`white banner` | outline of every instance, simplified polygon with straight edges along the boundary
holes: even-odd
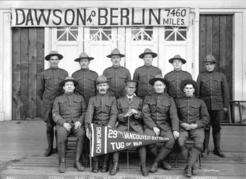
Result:
[[[66,9],[20,9],[12,9],[12,26],[21,27],[44,27],[51,26],[49,27],[60,26],[189,26],[189,20],[190,8],[78,8],[74,9],[70,8]]]

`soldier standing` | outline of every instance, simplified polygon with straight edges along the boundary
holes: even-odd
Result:
[[[82,52],[79,57],[74,60],[75,61],[80,63],[81,69],[73,73],[72,76],[74,78],[78,81],[78,85],[77,89],[79,94],[83,96],[86,102],[86,104],[88,104],[90,97],[95,96],[96,94],[96,80],[98,76],[98,74],[94,71],[90,70],[89,67],[90,61],[94,59],[94,58],[89,56],[84,52]]]
[[[175,99],[182,97],[183,97],[184,94],[183,93],[180,89],[180,85],[182,81],[188,79],[192,79],[192,77],[190,73],[182,70],[182,65],[186,63],[186,60],[184,59],[179,55],[175,55],[173,58],[169,59],[169,64],[170,62],[173,66],[174,70],[168,73],[164,76],[165,81],[166,79],[167,85],[167,90],[168,94],[174,98]]]
[[[199,154],[203,151],[204,131],[205,126],[209,123],[209,116],[208,111],[206,105],[203,100],[199,99],[195,97],[196,86],[196,82],[192,80],[185,80],[181,82],[181,90],[184,90],[185,97],[180,98],[176,101],[178,113],[180,121],[180,134],[178,140],[179,145],[181,149],[181,152],[186,159],[188,151],[185,145],[186,139],[191,138],[194,142],[194,146],[190,150],[187,164],[185,168],[185,176],[190,177],[197,174],[195,170],[196,169],[195,162],[197,161]]]
[[[137,133],[142,134],[144,133],[142,117],[142,111],[141,113],[142,107],[142,99],[136,96],[135,94],[137,83],[134,81],[128,81],[125,88],[126,92],[126,96],[122,97],[117,100],[118,116],[118,122],[119,122],[118,126],[118,130],[125,131],[132,131]],[[148,171],[146,167],[146,146],[142,146],[138,148],[139,156],[140,157],[141,169],[140,167],[143,176],[147,176],[148,175]],[[113,156],[113,160],[114,166],[111,170],[109,174],[114,175],[117,173],[119,157],[119,152],[115,152]]]
[[[39,87],[38,96],[42,102],[42,114],[43,119],[46,123],[46,133],[47,137],[48,147],[45,152],[44,156],[50,156],[53,152],[53,150],[54,128],[55,124],[52,118],[52,108],[55,98],[61,94],[61,92],[59,89],[59,85],[62,80],[67,76],[68,76],[68,72],[63,69],[57,67],[59,62],[63,57],[62,55],[55,51],[51,51],[45,58],[45,60],[49,61],[50,67],[42,72],[41,73],[38,79]]]
[[[76,148],[76,154],[75,158],[74,167],[76,167],[78,171],[83,171],[84,169],[80,162],[83,146],[83,141],[85,134],[84,125],[84,121],[86,109],[86,105],[83,97],[80,95],[74,93],[75,88],[77,85],[77,81],[71,77],[67,77],[61,83],[62,88],[63,86],[64,94],[60,96],[55,99],[52,112],[54,121],[55,121],[57,130],[58,140],[58,147],[59,167],[58,171],[61,173],[65,173],[65,163],[66,145],[67,137],[71,132],[75,135],[77,139]]]
[[[111,53],[112,54],[107,55],[108,58],[111,58],[112,66],[104,70],[103,75],[108,79],[110,90],[109,88],[109,93],[117,98],[124,96],[124,91],[126,83],[129,80],[131,80],[131,76],[129,70],[124,67],[123,68],[120,64],[121,58],[125,56],[126,55],[121,54],[119,50],[118,49],[114,49]]]
[[[90,98],[89,103],[87,110],[86,117],[86,134],[89,139],[91,135],[90,132],[90,124],[92,123],[98,125],[111,127],[115,127],[115,125],[117,118],[117,111],[116,98],[112,96],[107,93],[109,88],[108,81],[106,77],[102,75],[98,77],[96,83],[98,92],[96,96]],[[108,164],[109,154],[106,154],[99,158],[100,157],[93,157],[92,162],[92,171],[93,173],[97,173],[99,171],[99,167],[103,173],[108,171]],[[99,166],[99,160],[101,161],[102,159],[102,165],[100,164],[102,166]]]
[[[153,58],[157,57],[157,54],[151,51],[150,49],[146,48],[143,53],[139,55],[139,59],[140,58],[144,60],[144,65],[136,69],[134,73],[133,80],[137,81],[138,85],[137,90],[137,95],[143,99],[144,99],[145,96],[150,95],[154,93],[154,91],[153,87],[149,84],[149,80],[153,78],[157,75],[162,75],[162,74],[161,70],[157,67],[152,66]]]
[[[144,101],[142,110],[143,114],[143,119],[146,126],[145,133],[148,135],[153,135],[166,137],[170,140],[163,144],[163,143],[158,144],[150,145],[150,150],[155,156],[154,162],[151,167],[150,172],[156,172],[158,169],[158,164],[162,161],[163,168],[168,170],[172,167],[164,160],[171,151],[175,143],[175,139],[179,137],[179,121],[176,106],[172,97],[169,96],[165,91],[166,84],[164,80],[161,75],[157,75],[156,77],[151,79],[149,83],[154,86],[155,93],[150,96],[146,96]],[[160,150],[158,152],[158,146],[160,146]]]
[[[228,109],[229,103],[229,91],[228,84],[226,78],[224,74],[220,72],[216,72],[215,69],[216,65],[216,61],[213,55],[209,54],[210,55],[207,55],[204,61],[206,71],[199,74],[197,81],[198,87],[198,94],[200,98],[204,100],[207,106],[209,112],[210,118],[210,123],[205,129],[204,153],[204,154],[208,154],[208,150],[210,131],[210,125],[212,126],[213,132],[214,150],[213,152],[220,157],[225,157],[225,155],[221,150],[221,136],[220,132],[221,128],[220,122],[225,118],[225,113]]]

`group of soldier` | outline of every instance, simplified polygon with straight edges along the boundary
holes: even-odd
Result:
[[[83,149],[89,150],[87,138],[91,139],[90,123],[116,128],[122,131],[132,131],[141,134],[153,135],[165,137],[169,139],[167,142],[154,144],[147,146],[142,146],[138,148],[140,160],[140,169],[143,176],[147,176],[151,172],[153,173],[157,171],[160,163],[165,170],[170,170],[171,168],[166,159],[177,141],[183,156],[187,158],[187,164],[185,168],[185,174],[188,178],[197,173],[195,164],[201,152],[208,154],[208,148],[210,129],[212,125],[214,144],[214,154],[224,158],[225,156],[220,147],[220,122],[224,117],[224,112],[227,111],[228,101],[228,85],[224,74],[220,72],[215,72],[216,60],[212,55],[207,55],[204,60],[205,72],[200,73],[196,83],[192,78],[190,73],[182,70],[182,66],[187,61],[179,55],[176,55],[168,61],[173,65],[174,70],[166,74],[163,79],[161,70],[158,67],[152,66],[152,61],[158,55],[149,49],[145,49],[138,57],[144,60],[144,65],[136,69],[132,81],[129,70],[120,65],[121,58],[125,56],[118,49],[114,49],[107,57],[111,59],[112,66],[104,70],[103,75],[100,76],[95,72],[89,69],[90,61],[95,58],[89,56],[84,52],[74,60],[80,64],[81,69],[75,72],[69,77],[66,71],[58,67],[58,63],[64,57],[56,51],[52,51],[44,58],[50,62],[50,67],[42,72],[39,77],[40,87],[39,96],[42,101],[42,114],[47,126],[46,130],[48,146],[44,156],[50,156],[54,151],[53,147],[54,131],[57,131],[57,145],[59,160],[59,165],[58,172],[65,173],[65,158],[67,137],[71,133],[75,135],[77,139],[76,153],[74,165],[79,171],[83,171],[84,167],[80,162]],[[96,173],[100,171],[105,172],[109,171],[110,175],[115,175],[119,169],[119,151],[112,154],[112,165],[109,169],[110,154],[92,158],[92,172]],[[155,158],[149,170],[146,166],[146,155],[148,149],[155,157]],[[191,139],[195,142],[192,148],[188,149],[185,144],[187,139]]]

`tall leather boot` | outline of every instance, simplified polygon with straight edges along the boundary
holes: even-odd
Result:
[[[98,173],[99,169],[99,158],[97,157],[93,157],[92,160],[92,172],[94,173]]]
[[[169,154],[171,150],[165,147],[162,147],[159,153],[156,157],[154,162],[150,170],[150,172],[154,173],[157,172],[158,168],[158,163],[162,160]]]
[[[108,170],[108,165],[109,155],[106,155],[103,157],[103,161],[101,171],[102,173],[106,173]]]
[[[209,146],[210,132],[210,128],[206,129],[205,130],[205,136],[203,148],[203,152],[202,155],[205,156],[209,154]]]
[[[119,153],[117,152],[116,151],[113,155],[113,165],[111,169],[109,174],[113,176],[114,175],[118,172],[119,168],[118,164],[119,158]]]
[[[184,146],[183,146],[180,148],[182,157],[187,161],[188,157],[188,149]]]
[[[188,163],[185,169],[185,174],[187,177],[191,177],[192,175],[192,169],[195,164],[195,162],[196,162],[201,151],[196,148],[193,147],[191,150],[188,160]]]
[[[214,146],[214,150],[213,153],[218,156],[222,158],[226,157],[224,156],[226,155],[222,152],[220,147],[221,143],[221,137],[220,132],[215,132],[217,133],[213,133]]]
[[[58,172],[61,173],[65,173],[65,167],[66,169],[65,164],[65,143],[59,143],[58,146],[58,151],[59,165]]]
[[[148,176],[149,173],[146,166],[146,147],[140,147],[139,150],[139,154],[141,166],[140,170],[141,168],[141,172],[143,176]]]
[[[48,157],[49,156],[53,153],[53,144],[54,132],[53,127],[51,128],[47,128],[46,132],[47,142],[48,143],[48,147],[45,152],[44,155],[44,156]]]
[[[76,151],[75,164],[74,162],[75,169],[76,167],[78,171],[84,171],[84,166],[80,163],[80,159],[82,154],[83,146],[83,141],[82,139],[79,139],[77,140]]]

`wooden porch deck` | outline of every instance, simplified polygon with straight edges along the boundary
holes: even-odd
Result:
[[[120,171],[116,176],[110,177],[108,173],[104,174],[100,173],[93,175],[87,167],[85,172],[78,172],[74,167],[73,169],[71,157],[69,157],[66,173],[60,175],[57,171],[58,160],[57,159],[57,154],[55,154],[50,157],[43,157],[43,153],[46,147],[45,138],[45,124],[41,121],[12,121],[10,122],[0,122],[0,178],[3,179],[69,179],[78,179],[83,178],[90,179],[103,179],[107,178],[118,179],[138,179],[142,178],[163,179],[183,179],[183,173],[184,163],[181,161],[178,166],[170,171],[166,171],[161,169],[155,174],[150,174],[149,177],[143,177],[141,176],[137,162],[139,160],[131,160],[130,169],[127,169],[126,164],[124,161],[120,163]],[[246,178],[246,145],[245,141],[246,131],[246,126],[223,126],[222,133],[223,137],[222,144],[227,157],[222,159],[216,156],[211,153],[208,157],[202,159],[202,168],[200,171],[199,176],[192,177],[198,179],[230,179]],[[121,160],[125,160],[123,156]],[[171,165],[175,165],[172,161]],[[134,156],[129,157],[134,159]]]

